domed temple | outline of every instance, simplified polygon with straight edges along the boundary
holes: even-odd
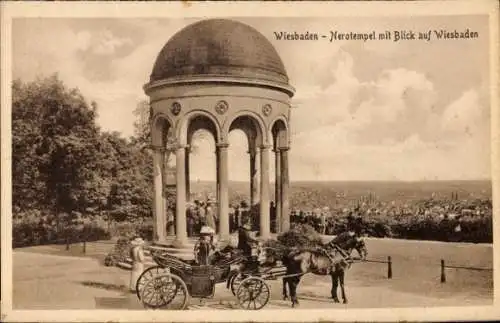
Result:
[[[254,28],[239,22],[223,19],[209,19],[192,24],[177,32],[165,45],[158,55],[148,82],[144,87],[145,93],[150,97],[152,146],[154,151],[154,240],[159,243],[167,240],[166,200],[164,192],[166,179],[165,158],[170,153],[175,156],[176,211],[175,218],[175,245],[182,246],[187,243],[186,205],[190,195],[189,163],[190,145],[194,133],[202,128],[212,134],[216,143],[217,205],[220,239],[229,239],[228,148],[228,136],[230,131],[238,128],[246,134],[248,141],[248,161],[250,165],[250,204],[259,206],[260,235],[265,238],[270,236],[270,200],[271,192],[269,168],[271,150],[276,156],[275,198],[278,227],[281,231],[289,229],[289,179],[288,152],[290,145],[290,100],[294,94],[282,61],[272,44]],[[260,172],[257,172],[256,160],[260,160]]]

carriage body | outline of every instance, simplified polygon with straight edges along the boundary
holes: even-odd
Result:
[[[154,255],[153,260],[160,266],[164,268],[168,268],[170,272],[180,277],[186,285],[189,293],[191,297],[202,298],[208,298],[213,297],[216,284],[224,282],[228,279],[231,269],[232,260],[220,265],[198,265],[193,261],[186,261],[166,253],[159,255]]]

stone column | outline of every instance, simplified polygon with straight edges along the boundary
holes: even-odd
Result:
[[[189,146],[185,148],[185,179],[186,197],[187,201],[190,201],[190,168],[189,166],[190,148]]]
[[[176,220],[176,239],[174,242],[174,247],[182,247],[187,245],[186,203],[185,172],[185,147],[179,146],[176,151]]]
[[[260,236],[265,239],[268,239],[270,236],[270,196],[269,173],[269,158],[270,146],[268,145],[261,146],[260,161],[260,172],[261,176],[260,189]]]
[[[280,225],[282,231],[288,231],[290,228],[290,215],[289,192],[289,177],[288,156],[288,152],[289,148],[288,147],[284,148],[280,148],[281,170],[281,227]]]
[[[161,227],[165,229],[164,230],[165,238],[174,234],[170,234],[167,227],[168,217],[168,211],[169,205],[167,197],[168,179],[168,158],[170,154],[165,149],[162,156],[162,186],[163,208],[163,218],[161,223]],[[160,242],[162,242],[163,238],[159,238]]]
[[[217,145],[218,157],[218,169],[219,181],[218,190],[219,188],[218,197],[218,205],[219,231],[221,240],[229,240],[229,199],[228,188],[229,184],[228,171],[228,144],[223,143]]]
[[[163,182],[163,155],[164,153],[162,147],[154,147],[153,168],[154,166],[154,191],[153,214],[154,219],[153,232],[153,240],[156,242],[165,240],[165,229],[164,220],[165,216],[164,209]]]
[[[282,207],[281,194],[281,154],[279,150],[279,148],[278,147],[275,151],[275,202],[276,224],[276,231],[277,233],[281,232],[281,211]]]
[[[216,200],[218,204],[218,209],[220,209],[220,161],[219,150],[216,143],[216,148],[215,152],[216,158]]]
[[[256,162],[257,152],[255,148],[249,150],[250,160],[250,206],[257,204],[258,190],[258,178],[257,167]]]

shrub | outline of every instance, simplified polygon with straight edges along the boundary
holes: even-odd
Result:
[[[493,239],[492,220],[492,215],[489,213],[481,216],[473,216],[451,219],[442,219],[436,216],[413,215],[409,214],[400,216],[393,216],[378,214],[367,214],[362,217],[363,221],[363,232],[369,236],[376,237],[391,237],[404,239],[427,240],[458,242],[487,243],[492,243]],[[328,221],[326,233],[330,235],[337,235],[347,230],[347,216],[332,216]],[[280,238],[291,240],[290,244],[301,243],[308,243],[307,239],[303,236],[304,232],[300,233],[301,237],[297,237],[297,232],[286,233],[288,234]],[[304,225],[300,224],[295,224],[294,230],[304,230]],[[457,226],[460,226],[460,230],[456,231]],[[313,230],[310,225],[307,230]]]
[[[87,241],[107,240],[111,237],[108,232],[103,228],[95,223],[87,221],[87,223],[78,225],[65,225],[66,221],[59,220],[55,217],[50,215],[45,215],[39,211],[31,211],[23,213],[17,215],[13,222],[12,233],[13,248],[50,244],[62,244],[67,242],[72,243]]]
[[[50,244],[76,243],[78,242],[89,241],[106,240],[110,239],[110,235],[102,228],[93,225],[79,226],[74,226],[68,227],[63,230],[57,230],[57,228],[51,226],[32,223],[23,223],[19,224],[13,225],[13,248]]]
[[[289,231],[282,233],[278,236],[278,241],[287,247],[293,248],[294,247],[314,247],[322,244],[321,236],[316,232],[312,226],[305,224],[297,224],[292,226],[292,227]]]
[[[121,237],[130,239],[137,235],[141,237],[145,240],[152,241],[153,239],[153,223],[142,223],[124,222],[120,222],[113,227],[110,232],[111,236],[117,237]]]
[[[103,263],[107,266],[113,266],[120,262],[123,262],[129,257],[131,245],[130,244],[130,239],[124,237],[120,237],[122,238],[119,238],[113,250],[106,257]]]

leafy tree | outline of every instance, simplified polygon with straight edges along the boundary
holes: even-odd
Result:
[[[40,165],[46,163],[43,156],[37,152],[42,143],[41,129],[39,120],[42,118],[42,106],[37,94],[40,90],[41,84],[34,82],[29,84],[25,84],[17,80],[12,84],[12,182],[13,206],[15,213],[35,208],[38,209],[42,208],[40,197],[45,197],[46,191],[45,183],[40,172]]]
[[[137,105],[133,112],[133,113],[136,118],[134,122],[134,135],[131,139],[133,143],[143,147],[149,145],[151,141],[151,128],[150,130],[151,111],[150,104],[145,100],[141,100]]]
[[[95,121],[97,108],[94,103],[90,105],[77,89],[68,89],[55,75],[24,84],[18,80],[13,83],[13,152],[14,204],[21,208],[24,201],[28,200],[30,204],[69,214],[73,212],[83,212],[96,201],[95,182],[99,180],[95,173],[99,162],[98,153],[99,131]]]

